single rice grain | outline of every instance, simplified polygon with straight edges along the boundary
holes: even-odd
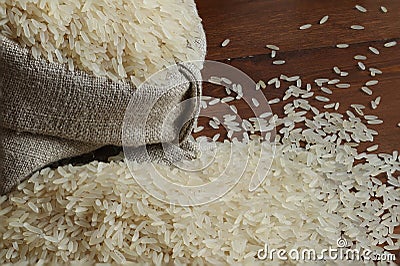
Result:
[[[298,28],[301,30],[303,30],[311,28],[312,25],[310,24],[305,24],[301,26]]]
[[[359,11],[363,13],[367,12],[367,9],[364,7],[360,5],[356,5],[355,8]]]
[[[272,50],[276,50],[277,51],[281,49],[277,46],[272,44],[269,44],[265,46],[267,47],[267,48]]]
[[[350,28],[354,30],[363,30],[366,28],[364,26],[360,25],[352,25]]]
[[[354,59],[357,60],[365,60],[368,58],[366,56],[362,55],[358,55],[354,56]]]
[[[282,65],[286,63],[285,60],[276,60],[272,62],[274,63],[272,64],[277,65]]]
[[[372,95],[373,93],[373,91],[367,87],[366,86],[362,86],[361,89],[363,92],[369,95]]]
[[[327,22],[329,18],[328,14],[327,16],[326,14],[324,17],[323,16],[319,22],[320,25],[321,23],[321,25]]]
[[[384,47],[386,47],[387,48],[396,46],[397,44],[397,42],[395,41],[391,41],[386,43],[385,42]]]
[[[230,42],[230,39],[225,39],[221,44],[222,47],[226,47]]]
[[[344,48],[348,48],[349,46],[349,44],[341,43],[342,44],[337,44],[336,47],[339,48],[343,49]]]
[[[380,53],[378,49],[372,46],[370,46],[369,49],[371,52],[377,55],[381,54]]]

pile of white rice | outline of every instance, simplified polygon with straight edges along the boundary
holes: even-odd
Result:
[[[260,152],[264,151],[268,157],[272,156],[271,148],[267,142],[260,143],[256,138],[247,145],[238,143],[233,144],[242,151],[229,158],[230,142],[218,143],[214,164],[201,173],[199,177],[218,175],[226,166],[228,159],[241,162],[243,154],[250,153],[250,161],[243,178],[235,188],[219,201],[198,207],[179,207],[163,203],[145,193],[137,184],[124,161],[115,160],[109,163],[94,162],[83,166],[65,166],[55,170],[45,169],[19,186],[18,190],[0,199],[0,239],[0,263],[27,261],[31,264],[38,261],[43,263],[78,262],[126,262],[147,263],[160,265],[169,262],[180,263],[218,264],[245,263],[249,265],[257,261],[256,252],[267,243],[274,248],[313,248],[317,250],[336,246],[336,240],[343,236],[353,248],[368,248],[380,252],[399,249],[399,234],[394,234],[394,227],[399,225],[399,197],[398,180],[395,186],[389,186],[370,179],[370,175],[400,170],[398,155],[369,155],[366,162],[353,167],[353,161],[357,156],[356,150],[346,145],[316,144],[309,149],[294,148],[289,145],[278,145],[270,173],[267,164],[260,164],[259,173],[269,173],[264,183],[254,192],[248,192],[249,179],[253,174]],[[162,174],[184,177],[185,173],[160,165],[156,167]],[[136,165],[137,171],[147,172],[148,165]],[[372,199],[371,195],[382,200]]]
[[[273,249],[314,249],[318,252],[329,247],[336,248],[338,238],[345,239],[349,248],[370,249],[381,254],[398,251],[400,247],[400,234],[396,233],[400,223],[400,160],[398,150],[390,154],[374,153],[379,147],[373,143],[378,132],[369,127],[382,124],[383,120],[373,113],[382,100],[375,95],[366,103],[354,103],[342,114],[338,112],[340,103],[331,101],[327,96],[342,88],[350,87],[343,78],[350,74],[332,66],[338,77],[321,77],[315,80],[316,85],[303,81],[300,76],[289,77],[284,74],[258,83],[254,89],[261,90],[268,86],[278,88],[285,87],[284,116],[270,115],[248,118],[242,124],[236,123],[237,115],[230,114],[225,122],[214,119],[210,125],[216,129],[225,124],[230,132],[244,131],[243,143],[234,139],[230,142],[217,143],[215,159],[213,150],[205,151],[198,163],[214,162],[202,171],[189,173],[172,167],[157,165],[157,171],[177,183],[188,184],[211,179],[223,173],[227,165],[232,166],[229,172],[240,172],[244,159],[250,158],[242,179],[227,195],[212,203],[196,207],[181,207],[163,203],[146,193],[136,182],[124,158],[113,158],[110,163],[93,162],[82,166],[65,166],[54,170],[44,169],[20,185],[16,191],[0,198],[0,263],[45,264],[75,263],[90,264],[100,262],[119,264],[130,262],[142,264],[227,264],[252,265],[258,261],[257,252],[267,243]],[[225,78],[218,78],[217,83],[225,86],[229,96],[207,103],[210,97],[203,97],[202,108],[222,102],[231,105],[233,113],[237,113],[233,95],[240,99],[247,90]],[[258,133],[272,124],[280,127],[275,154],[270,144],[247,134]],[[268,174],[261,186],[254,192],[249,192],[249,183],[254,174]],[[135,175],[153,175],[146,164],[135,164]],[[372,142],[366,152],[356,151],[362,142]],[[369,70],[372,78],[383,73],[371,64]],[[53,2],[42,0],[34,4],[52,9]],[[0,20],[4,31],[14,19]],[[369,80],[364,86],[377,86],[378,80]],[[271,62],[279,47],[272,45]],[[355,55],[355,60],[367,60],[365,55]],[[150,10],[155,2],[143,1]],[[145,69],[135,65],[135,69],[144,75]],[[199,124],[195,131],[200,133],[204,126]],[[269,101],[271,105],[282,100],[278,98]],[[116,76],[118,72],[110,66],[109,70]],[[253,102],[255,109],[260,103],[256,98]],[[27,1],[17,1],[21,8]],[[148,52],[137,56],[153,56]],[[271,169],[268,160],[273,158]],[[12,3],[2,0],[2,5]],[[219,139],[219,133],[214,136],[214,140]],[[231,154],[231,144],[236,152]],[[394,47],[393,43],[382,48]],[[256,168],[261,156],[262,163]],[[48,14],[57,17],[57,12]],[[4,7],[0,12],[4,17]]]
[[[18,42],[24,47],[29,47],[35,59],[41,57],[53,62],[68,64],[70,70],[77,68],[98,76],[106,76],[114,80],[131,78],[141,80],[178,61],[201,60],[204,52],[195,47],[196,42],[204,38],[201,27],[201,21],[197,14],[194,2],[190,0],[181,1],[175,0],[158,0],[142,1],[122,0],[118,1],[98,0],[72,0],[68,1],[56,0],[0,0],[0,33]]]

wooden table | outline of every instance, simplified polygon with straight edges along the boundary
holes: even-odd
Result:
[[[337,89],[332,85],[328,87],[335,92],[330,97],[332,102],[341,102],[340,114],[351,108],[350,104],[356,103],[367,106],[363,113],[377,115],[385,122],[381,125],[369,127],[379,131],[379,135],[375,139],[375,143],[379,144],[378,152],[391,152],[400,149],[400,129],[397,125],[400,121],[400,1],[351,1],[283,0],[279,1],[259,0],[197,0],[199,13],[202,18],[207,37],[208,48],[207,59],[220,61],[234,66],[248,74],[256,83],[261,79],[266,81],[281,74],[289,76],[300,75],[303,81],[313,84],[313,91],[319,91],[313,79],[320,78],[339,78],[343,82],[352,84],[350,89]],[[377,67],[384,73],[374,78],[369,75],[369,71],[361,71],[353,57],[357,54],[367,55],[368,59],[364,62],[367,67]],[[269,50],[264,45],[273,44],[280,47],[277,58],[287,61],[284,65],[273,65]],[[267,99],[282,97],[287,86],[277,90],[270,85],[264,92]],[[372,87],[373,95],[369,96],[359,89],[369,79],[378,79],[380,84]],[[224,97],[223,90],[204,83],[204,94],[216,97]],[[206,127],[201,133],[212,137],[217,131],[208,126],[208,119],[200,119],[199,124]],[[382,97],[380,106],[375,110],[371,109],[370,101],[378,96]],[[273,112],[282,116],[284,103],[271,105]],[[340,77],[332,70],[335,65],[343,71],[349,72],[348,77]],[[383,48],[384,43],[395,40],[399,43],[395,47]],[[354,8],[355,4],[363,5],[368,11],[364,14]],[[317,24],[324,15],[329,15],[329,20],[323,25]],[[368,46],[379,48],[380,54],[376,55],[369,51]],[[348,43],[350,48],[342,49],[334,47],[340,43]],[[365,30],[354,30],[349,27],[356,24],[364,26]],[[311,23],[311,29],[299,30],[300,25]],[[231,40],[228,46],[221,48],[221,44],[227,37]],[[310,98],[310,103],[322,108],[323,104]],[[243,102],[236,105],[239,111],[246,108]],[[383,4],[389,10],[385,14],[379,9]],[[364,149],[372,143],[361,144],[360,149]],[[326,96],[323,93],[315,94]]]

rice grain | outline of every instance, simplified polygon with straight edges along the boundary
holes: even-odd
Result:
[[[328,94],[332,94],[333,93],[330,89],[325,87],[321,87],[321,91],[322,91]]]
[[[310,24],[305,24],[301,26],[298,28],[301,30],[303,30],[311,28],[312,25]]]
[[[286,63],[285,60],[276,60],[272,62],[274,63],[272,64],[277,65],[282,65]]]
[[[252,102],[255,107],[259,107],[260,103],[259,102],[256,98],[252,98]]]
[[[322,102],[328,102],[331,100],[329,98],[322,96],[316,96],[315,99]]]
[[[366,68],[367,67],[363,64],[365,63],[359,62],[358,63],[358,67],[362,70],[364,71]]]
[[[368,58],[366,56],[362,55],[358,55],[354,56],[354,59],[357,60],[365,60]]]
[[[395,41],[391,41],[386,43],[385,42],[384,47],[386,47],[387,48],[396,46],[397,44],[397,42]]]
[[[225,39],[221,44],[222,47],[226,47],[230,42],[230,39]]]
[[[362,86],[361,89],[363,92],[369,95],[372,95],[373,93],[373,91],[367,87],[366,86]]]
[[[364,26],[358,25],[352,25],[350,28],[354,30],[363,30],[366,28]]]
[[[337,88],[346,89],[351,87],[351,85],[347,83],[340,83],[335,85]]]
[[[319,22],[320,26],[321,25],[327,22],[329,18],[329,17],[330,16],[326,15],[324,17],[323,16]]]
[[[381,54],[380,53],[378,49],[372,46],[370,46],[369,49],[371,52],[377,55]]]
[[[278,47],[278,46],[270,44],[266,45],[266,46],[268,49],[277,51],[281,49]]]
[[[210,106],[216,105],[216,104],[220,103],[221,99],[217,98],[212,100],[207,104]]]
[[[269,100],[268,103],[269,104],[271,105],[279,103],[281,100],[279,98],[276,98]]]
[[[367,12],[367,9],[360,5],[356,5],[355,8],[359,11],[363,13]]]
[[[365,85],[368,86],[373,86],[378,84],[380,82],[377,80],[370,80],[366,82]]]
[[[369,152],[372,152],[378,150],[379,146],[380,145],[375,144],[377,145],[373,145],[367,148],[368,153]]]
[[[349,44],[341,43],[342,44],[337,44],[336,47],[342,49],[350,47],[349,46]]]

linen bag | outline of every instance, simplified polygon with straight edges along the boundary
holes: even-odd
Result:
[[[183,63],[178,65],[178,74],[173,77],[181,85],[173,87],[150,87],[139,91],[131,81],[113,81],[104,77],[97,77],[80,70],[69,71],[65,64],[51,63],[44,58],[35,59],[28,48],[23,48],[16,42],[4,36],[0,35],[0,169],[0,194],[8,193],[17,185],[33,173],[52,163],[62,159],[78,156],[108,145],[122,146],[122,127],[129,102],[145,107],[148,103],[156,102],[147,117],[140,117],[140,113],[136,114],[135,121],[146,120],[146,128],[132,137],[129,146],[138,148],[137,160],[151,160],[168,163],[172,160],[195,157],[195,147],[189,143],[188,139],[199,111],[199,103],[195,101],[187,108],[175,110],[175,106],[185,100],[201,96],[201,64]],[[188,49],[197,50],[200,60],[204,60],[206,51],[206,39],[201,23],[198,24],[199,38],[188,44]],[[196,7],[193,1],[183,1],[189,12],[197,13]],[[171,112],[176,123],[165,128],[164,121]],[[143,155],[143,147],[147,147],[149,157]],[[161,145],[177,141],[179,145]]]

